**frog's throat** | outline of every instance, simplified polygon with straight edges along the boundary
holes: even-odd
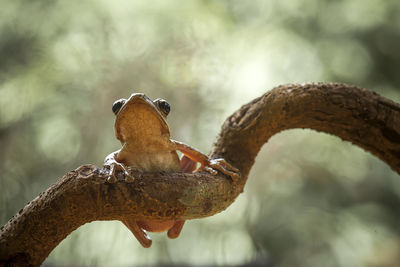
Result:
[[[127,109],[133,105],[138,104],[145,104],[157,117],[160,123],[164,129],[169,132],[169,128],[165,118],[160,111],[155,105],[152,100],[142,93],[133,93],[125,103],[120,109],[116,116],[114,127],[114,131],[117,139],[121,141],[122,143],[122,137],[118,130],[119,129],[120,119],[120,115]]]

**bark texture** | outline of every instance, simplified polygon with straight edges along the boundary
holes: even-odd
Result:
[[[64,238],[81,225],[96,220],[118,220],[127,215],[143,219],[169,220],[174,219],[194,219],[213,215],[226,209],[243,190],[248,174],[261,147],[273,135],[283,130],[295,128],[308,128],[332,134],[361,147],[375,155],[391,166],[394,171],[400,174],[400,105],[367,90],[341,84],[294,84],[277,87],[258,98],[243,106],[226,120],[211,152],[211,158],[222,157],[240,170],[241,178],[235,182],[221,174],[214,176],[206,172],[193,174],[181,173],[131,173],[135,178],[134,183],[126,183],[121,176],[116,184],[105,183],[106,175],[105,170],[92,165],[84,165],[68,173],[48,189],[21,209],[0,231],[0,265],[36,266],[43,262],[48,255]]]

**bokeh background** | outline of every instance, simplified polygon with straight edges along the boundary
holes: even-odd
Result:
[[[113,133],[114,116],[111,111],[112,101],[135,92],[143,92],[150,97],[167,99],[173,108],[168,118],[173,138],[208,152],[225,118],[242,105],[277,85],[289,83],[327,81],[345,82],[367,88],[400,103],[400,1],[356,0],[175,1],[171,0],[145,1],[42,1],[2,0],[0,14],[0,223],[5,224],[18,210],[68,171],[87,163],[101,165],[105,156],[120,147]],[[319,266],[397,266],[400,261],[400,177],[384,163],[360,149],[335,137],[309,130],[290,130],[274,136],[263,148],[256,160],[244,192],[227,210],[213,217],[187,222],[179,240],[168,240],[165,234],[151,234],[154,240],[152,249],[143,249],[121,222],[95,222],[84,225],[74,232],[53,251],[45,262],[44,266],[105,266],[202,265]]]

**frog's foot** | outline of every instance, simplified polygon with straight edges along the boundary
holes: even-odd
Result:
[[[238,169],[234,167],[224,160],[225,159],[219,158],[221,159],[214,159],[210,160],[208,166],[205,166],[205,170],[209,172],[214,175],[216,175],[216,173],[215,169],[221,172],[226,175],[231,177],[231,179],[235,182],[239,179],[240,175],[240,173]]]
[[[218,171],[210,167],[206,166],[202,168],[204,169],[204,170],[215,176],[216,175],[218,174]],[[202,170],[201,168],[198,170]]]
[[[181,220],[177,221],[175,221],[174,225],[168,230],[167,234],[169,238],[174,239],[178,237],[184,225],[185,221]]]
[[[152,245],[152,241],[151,239],[143,229],[139,227],[136,220],[132,218],[124,218],[122,221],[125,225],[134,235],[139,242],[143,247],[148,248]]]
[[[117,180],[116,173],[118,170],[122,170],[124,173],[125,177],[125,181],[129,183],[134,181],[134,177],[133,177],[125,166],[124,164],[117,162],[113,162],[108,165],[110,169],[108,179],[107,177],[107,182],[111,183],[115,183]]]

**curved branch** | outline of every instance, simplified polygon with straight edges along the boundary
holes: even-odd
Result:
[[[390,165],[395,171],[400,172],[400,105],[366,90],[341,84],[304,84],[279,86],[242,107],[225,121],[220,134],[212,149],[211,158],[222,157],[240,169],[242,175],[238,181],[234,183],[223,175],[213,176],[207,173],[186,174],[182,173],[131,173],[137,179],[129,185],[120,178],[116,184],[105,183],[106,174],[104,170],[92,165],[85,165],[69,173],[27,205],[2,228],[0,234],[0,263],[10,263],[24,265],[39,265],[56,246],[70,233],[84,223],[96,220],[118,220],[127,215],[141,219],[165,220],[170,219],[190,219],[210,216],[227,208],[243,190],[249,172],[256,156],[263,144],[273,135],[285,129],[298,128],[308,128],[332,134],[357,145],[374,154]]]
[[[373,154],[388,164],[395,172],[400,173],[400,105],[373,92],[353,86],[335,83],[307,83],[305,84],[291,84],[277,87],[258,98],[243,106],[226,120],[223,125],[219,137],[212,149],[212,157],[224,157],[241,171],[243,178],[247,177],[256,156],[262,145],[268,141],[270,137],[284,130],[298,128],[308,128],[337,136],[358,146]]]

